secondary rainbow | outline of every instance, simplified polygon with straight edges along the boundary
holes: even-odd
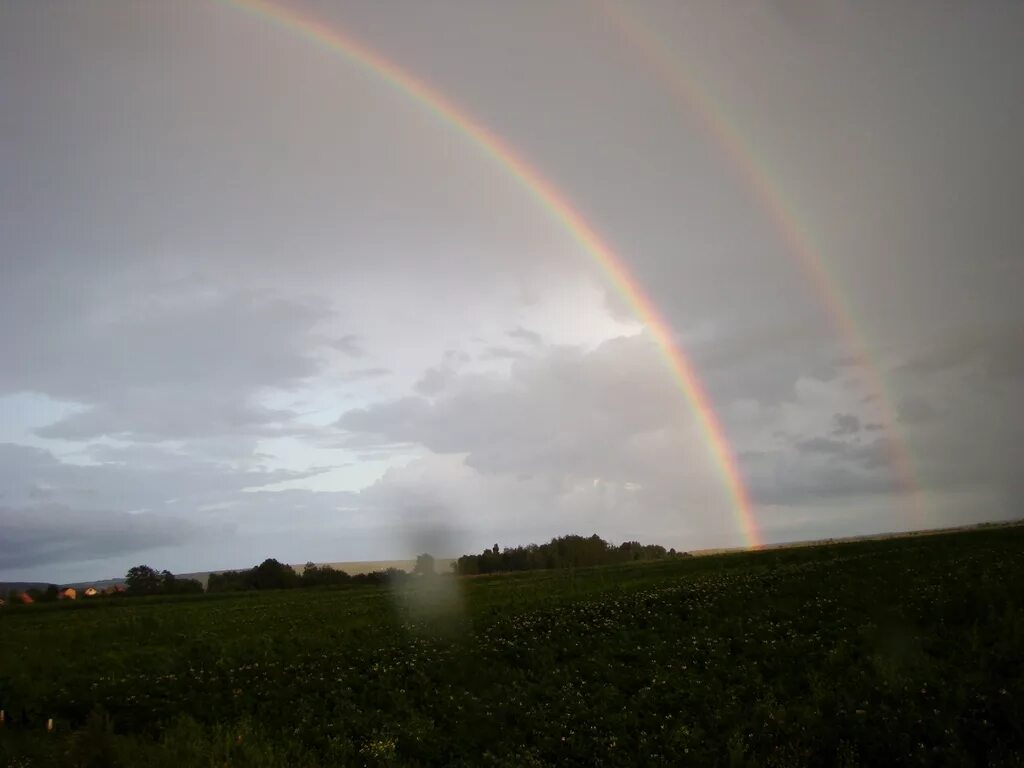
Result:
[[[381,79],[402,95],[427,109],[474,144],[521,184],[602,269],[611,283],[627,301],[656,342],[699,422],[713,458],[721,473],[739,526],[749,546],[761,546],[761,540],[749,496],[723,429],[707,394],[685,354],[673,340],[667,324],[622,261],[575,208],[562,192],[501,138],[442,93],[333,24],[328,24],[309,15],[267,0],[220,0],[338,54]]]
[[[890,464],[918,522],[924,522],[922,494],[912,459],[889,396],[883,384],[878,363],[869,356],[867,344],[847,300],[838,288],[838,282],[829,272],[820,247],[816,247],[811,227],[798,216],[796,206],[789,200],[764,161],[759,159],[724,107],[713,99],[692,77],[656,31],[622,0],[594,0],[616,31],[639,51],[671,95],[676,106],[699,120],[704,131],[717,145],[778,232],[828,314],[860,375],[862,385],[875,402],[886,433],[886,447]]]

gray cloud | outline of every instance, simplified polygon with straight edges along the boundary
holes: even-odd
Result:
[[[949,334],[932,345],[930,349],[915,355],[901,366],[901,370],[912,375],[922,375],[935,374],[957,368],[976,364],[981,365],[989,376],[999,379],[1012,379],[1024,376],[1024,325],[1010,328],[998,328],[985,330],[963,329]]]
[[[440,364],[427,369],[414,385],[414,389],[420,394],[428,397],[436,395],[443,391],[451,380],[455,377],[458,371],[470,358],[466,353],[456,350],[446,350]]]
[[[239,469],[231,464],[201,459],[192,452],[183,453],[155,447],[132,446],[128,448],[98,446],[89,450],[89,458],[98,463],[83,464],[60,461],[47,451],[15,444],[0,444],[0,488],[4,489],[3,498],[11,504],[21,504],[27,501],[32,487],[48,489],[49,497],[72,508],[83,499],[93,508],[127,511],[163,507],[170,498],[186,499],[195,506],[222,499],[224,495],[255,487],[299,479],[324,470],[315,466],[302,471],[250,469]]]
[[[637,434],[662,428],[667,419],[689,424],[689,414],[662,366],[657,350],[648,338],[610,340],[589,354],[571,349],[551,349],[542,359],[514,363],[510,377],[452,373],[446,387],[432,402],[418,397],[406,397],[345,413],[337,424],[345,430],[378,436],[382,441],[414,441],[440,453],[468,453],[471,466],[494,471],[519,472],[581,471],[603,473],[624,471],[607,457],[597,458]]]
[[[146,513],[132,514],[107,510],[73,509],[61,505],[40,504],[21,508],[0,507],[0,572],[40,565],[77,563],[83,561],[99,561],[113,556],[136,555],[161,547],[186,545],[200,535],[213,533],[201,525],[175,516],[163,516]]]
[[[859,417],[854,414],[835,414],[833,418],[833,427],[832,434],[837,436],[857,434],[861,428],[861,423]]]
[[[902,422],[913,424],[918,424],[933,420],[940,414],[936,409],[925,397],[917,395],[907,395],[900,404],[899,409],[899,417]]]
[[[855,466],[867,470],[884,468],[889,464],[885,438],[879,438],[866,443],[858,442],[847,442],[828,437],[812,437],[797,442],[796,447],[799,453],[816,454],[827,457],[833,461],[837,460],[849,466]]]
[[[514,329],[506,333],[509,337],[526,343],[532,345],[538,345],[543,342],[543,338],[540,334],[525,328],[519,326]]]
[[[430,396],[438,394],[442,391],[453,374],[453,372],[447,369],[439,367],[428,369],[416,383],[415,388],[417,392],[425,396]]]
[[[387,376],[393,373],[390,369],[381,367],[369,367],[347,371],[340,376],[344,381],[356,381],[364,379],[372,379]]]
[[[0,354],[7,362],[0,374],[0,391],[37,391],[88,407],[38,431],[44,437],[84,440],[109,434],[145,440],[281,431],[294,415],[282,410],[266,408],[254,401],[258,393],[269,388],[293,388],[317,374],[321,365],[314,356],[310,329],[330,316],[325,305],[231,290],[192,279],[156,285],[132,278],[125,285],[97,287],[89,302],[58,278],[48,287],[53,300],[63,309],[60,314],[20,293],[0,309],[7,333],[0,333]]]
[[[522,351],[503,346],[489,346],[482,351],[481,358],[485,360],[521,360],[528,356]]]
[[[824,437],[813,437],[798,442],[797,449],[803,452],[818,453],[832,455],[841,455],[847,452],[849,445],[844,442],[830,438]]]
[[[351,357],[360,358],[364,356],[365,352],[362,347],[359,336],[355,334],[347,334],[330,342],[331,347]]]
[[[115,400],[69,416],[35,431],[40,437],[80,441],[106,436],[157,442],[170,439],[185,439],[237,434],[272,436],[301,433],[301,429],[288,427],[295,414],[290,411],[268,409],[257,404],[241,402],[229,396],[217,397],[209,392],[184,392],[170,388],[154,387],[123,393]]]

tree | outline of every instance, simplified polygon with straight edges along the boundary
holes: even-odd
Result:
[[[202,583],[195,579],[186,579],[178,578],[165,569],[161,574],[161,582],[160,591],[165,594],[194,594],[203,592]]]
[[[428,576],[435,574],[435,559],[428,553],[417,555],[416,563],[414,569],[415,574]]]
[[[162,583],[162,577],[155,569],[146,565],[139,565],[129,569],[126,575],[125,580],[128,594],[137,595],[157,594],[161,591]]]
[[[255,589],[282,589],[296,587],[300,584],[299,578],[292,567],[269,557],[252,571],[252,582]]]
[[[301,586],[323,586],[328,585],[341,584],[349,581],[350,577],[348,573],[342,570],[336,570],[327,564],[319,566],[312,562],[308,562],[305,566],[301,578]]]
[[[208,578],[207,587],[207,592],[240,591],[254,588],[247,580],[252,571],[229,571],[222,573],[211,573]]]

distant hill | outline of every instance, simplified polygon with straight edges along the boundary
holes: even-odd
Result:
[[[73,587],[77,589],[93,586],[100,589],[119,584],[124,584],[124,579],[107,579],[103,580],[74,582],[0,582],[0,595],[4,595],[12,590],[20,592],[26,591],[30,589],[46,589],[50,584],[54,584],[60,587]]]

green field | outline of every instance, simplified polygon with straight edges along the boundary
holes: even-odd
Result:
[[[434,765],[821,765],[1024,765],[1024,527],[1011,527],[941,535],[518,575],[418,581],[408,588],[364,587],[9,607],[0,613],[0,701],[8,719],[0,732],[0,766],[101,765],[191,766]]]

